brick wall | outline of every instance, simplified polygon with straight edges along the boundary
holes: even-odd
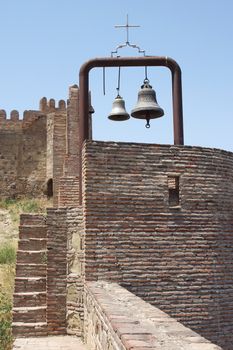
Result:
[[[84,260],[83,243],[82,212],[81,208],[64,208],[48,208],[47,211],[47,298],[47,324],[48,334],[73,334],[81,336],[83,332],[83,293],[84,275],[83,258]]]
[[[59,179],[62,177],[63,173],[63,167],[64,157],[66,153],[66,111],[57,111],[59,112],[54,112],[52,113],[53,121],[53,203],[54,207],[58,207],[59,187]]]
[[[33,214],[22,214],[21,217],[19,231],[19,244],[17,253],[17,257],[13,315],[13,327],[14,335],[24,337],[37,335],[66,334],[74,334],[80,336],[83,334],[83,312],[84,261],[83,225],[82,208],[47,208],[47,216]]]
[[[232,271],[233,239],[233,154],[225,151],[195,147],[94,142],[88,141],[84,149],[83,168],[84,182],[85,267],[86,280],[104,279],[117,282],[145,300],[153,304],[212,341],[230,350],[233,342],[233,275]]]
[[[49,179],[53,179],[53,142],[54,124],[54,115],[50,113],[50,114],[47,115],[47,147],[46,166],[46,179],[49,180]]]
[[[77,207],[79,203],[79,137],[79,110],[78,106],[79,100],[79,91],[77,85],[69,87],[69,98],[67,108],[66,129],[66,133],[65,137],[66,141],[65,157],[63,157],[63,172],[59,180],[58,187],[59,185],[58,196],[58,206]]]
[[[67,212],[67,208],[48,208],[47,211],[47,280],[47,326],[48,334],[66,334],[66,299],[67,277],[67,223],[66,218]]]

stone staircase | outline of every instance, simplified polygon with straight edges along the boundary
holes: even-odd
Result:
[[[18,337],[31,336],[42,336],[47,335],[46,310],[46,282],[47,260],[47,232],[45,222],[45,217],[41,215],[22,214],[20,218],[19,237],[19,242],[17,254],[15,285],[13,312],[13,334]]]

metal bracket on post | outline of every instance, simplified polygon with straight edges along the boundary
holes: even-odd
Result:
[[[174,145],[184,145],[183,128],[182,92],[181,70],[176,61],[169,57],[149,56],[144,56],[142,57],[117,57],[97,58],[87,61],[81,66],[79,74],[79,85],[80,93],[79,98],[80,137],[80,165],[79,169],[80,195],[80,206],[82,203],[82,156],[81,158],[83,144],[84,140],[89,139],[89,125],[88,121],[89,111],[89,73],[91,69],[101,67],[118,67],[155,66],[163,66],[170,69],[172,76],[172,89],[173,113]]]

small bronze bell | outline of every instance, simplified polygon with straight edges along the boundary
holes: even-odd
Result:
[[[112,110],[110,114],[108,116],[109,119],[115,121],[124,121],[129,119],[130,117],[125,108],[125,102],[122,97],[118,94],[113,103]]]
[[[158,105],[156,98],[156,94],[152,87],[149,83],[149,79],[145,79],[143,84],[141,87],[141,89],[138,94],[138,99],[137,103],[135,107],[131,112],[131,116],[138,119],[146,119],[147,122],[146,127],[149,128],[150,126],[149,122],[151,118],[152,119],[161,117],[165,114],[164,113],[163,109]]]

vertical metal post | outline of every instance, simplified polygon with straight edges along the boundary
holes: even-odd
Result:
[[[183,128],[183,117],[182,96],[182,88],[181,75],[181,71],[179,67],[174,70],[172,70],[172,85],[173,107],[173,118],[174,140],[174,144],[177,145],[183,145],[184,143]]]

